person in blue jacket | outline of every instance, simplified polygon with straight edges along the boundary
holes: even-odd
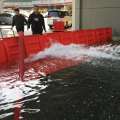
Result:
[[[40,15],[39,8],[38,6],[34,6],[34,10],[32,14],[31,13],[28,19],[28,27],[29,29],[31,25],[31,27],[32,33],[35,34],[42,34],[44,29],[45,33],[46,31],[45,24],[43,15],[41,13]]]

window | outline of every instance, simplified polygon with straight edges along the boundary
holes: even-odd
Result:
[[[7,13],[2,13],[4,14],[0,14],[0,25],[11,25],[12,23],[12,15]]]
[[[66,11],[49,11],[48,14],[48,16],[55,17],[62,17],[69,16],[69,13]]]
[[[48,16],[57,17],[59,17],[59,15],[57,11],[49,11],[48,14]]]

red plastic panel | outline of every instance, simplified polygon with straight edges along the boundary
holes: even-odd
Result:
[[[74,38],[73,43],[78,44],[87,44],[87,40],[88,40],[86,35],[86,31],[84,30],[81,30],[73,32],[73,36]]]
[[[105,31],[106,39],[109,43],[112,39],[112,28],[105,28]]]
[[[61,58],[62,59],[58,58],[60,59],[56,58],[47,58],[42,60],[41,60],[28,65],[27,64],[28,68],[26,69],[34,68],[35,71],[39,73],[39,72],[47,74],[55,73],[53,72],[59,71],[68,67],[74,66],[75,65],[84,61],[85,60],[75,61],[69,59],[65,59]]]
[[[40,46],[40,42],[39,37],[41,36],[37,35],[33,35],[35,36],[26,36],[24,37],[24,41],[26,52],[27,57],[28,56],[32,54],[34,54],[40,51],[41,50]]]
[[[32,54],[39,53],[37,52],[42,51],[46,48],[50,47],[50,43],[51,45],[49,37],[46,36],[48,35],[35,35],[33,36],[26,36],[24,37],[25,43],[24,41],[25,45],[27,57],[28,56]]]
[[[55,21],[53,24],[54,31],[64,31],[64,22],[62,21]]]
[[[7,61],[8,59],[6,54],[4,44],[3,46],[3,41],[0,41],[0,65],[7,63]]]
[[[96,29],[96,39],[98,44],[103,44],[107,42],[112,40],[112,28],[100,28]]]
[[[39,37],[40,47],[40,51],[44,51],[43,50],[50,47],[51,45],[52,44],[50,39],[45,35],[40,35]]]
[[[60,43],[65,45],[72,44],[74,39],[74,32],[61,32],[59,33],[60,37],[59,41]]]
[[[84,32],[85,32],[86,42],[85,42],[87,45],[93,45],[97,43],[97,41],[96,41],[96,30],[85,30]],[[83,42],[84,42],[84,41]]]
[[[70,67],[78,64],[82,62],[85,62],[86,59],[82,59],[77,61],[74,61],[69,59],[59,58],[61,59],[55,58],[51,58],[47,57],[49,58],[42,59],[39,61],[33,62],[35,63],[30,63],[25,65],[26,70],[23,78],[25,78],[22,80],[35,80],[39,79],[41,75],[46,75],[51,74],[55,72],[59,71],[68,67]],[[0,68],[0,78],[3,78],[1,79],[0,80],[2,80],[6,81],[11,80],[11,79],[16,81],[16,79],[18,76],[18,66],[13,66],[15,67],[9,67],[4,70]],[[6,73],[7,71],[7,75]]]
[[[50,33],[46,34],[47,39],[49,39],[51,43],[58,42],[59,41],[61,36],[60,37],[60,32],[52,32],[54,33]]]
[[[18,43],[18,38],[16,37],[17,38],[10,37],[12,38],[8,38],[4,40],[3,41],[3,42],[6,52],[8,60],[8,62],[12,62],[13,63],[18,60],[19,56]]]

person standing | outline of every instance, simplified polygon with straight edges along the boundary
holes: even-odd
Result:
[[[42,34],[44,29],[45,33],[46,31],[45,24],[43,15],[41,13],[40,15],[39,8],[38,6],[34,6],[34,10],[32,14],[31,13],[28,19],[28,27],[29,29],[31,25],[31,27],[32,33],[35,34]]]
[[[24,32],[24,27],[25,23],[28,24],[27,20],[25,18],[21,13],[20,15],[20,11],[18,8],[14,9],[15,13],[15,15],[13,16],[12,23],[12,29],[15,25],[16,27],[17,32]]]

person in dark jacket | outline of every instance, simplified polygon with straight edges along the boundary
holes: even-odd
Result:
[[[15,14],[13,17],[12,24],[12,29],[15,25],[16,27],[17,32],[24,32],[24,27],[25,23],[28,24],[28,23],[24,16],[21,14],[20,13],[18,8],[16,8],[15,10],[14,8]]]
[[[39,13],[39,7],[38,6],[34,6],[34,10],[32,14],[31,13],[28,19],[28,27],[29,29],[31,25],[31,27],[32,33],[35,34],[42,34],[44,29],[45,33],[46,31],[45,24],[43,15]]]

